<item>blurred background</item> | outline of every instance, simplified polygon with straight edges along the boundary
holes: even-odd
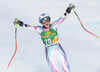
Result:
[[[13,23],[13,21],[16,17],[17,18],[27,24],[34,26],[40,25],[39,21],[38,23],[38,18],[40,14],[44,13],[48,13],[51,17],[51,22],[52,22],[58,19],[65,11],[70,3],[73,3],[76,7],[75,11],[77,12],[82,22],[86,29],[94,33],[99,36],[100,36],[100,0],[0,0],[0,72],[51,72],[45,57],[45,49],[40,37],[38,33],[34,32],[35,31],[25,29],[18,26],[17,40],[18,44],[18,49],[16,54],[8,70],[6,67],[8,64],[15,50],[15,27]],[[72,10],[71,14],[68,15],[66,19],[59,28],[58,31],[59,36],[59,40],[67,55],[67,56],[71,70],[73,72],[100,72],[100,39],[98,39],[92,35],[84,31],[81,26],[77,18],[73,12]]]

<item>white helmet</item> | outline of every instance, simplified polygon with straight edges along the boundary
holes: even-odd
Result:
[[[49,15],[46,13],[44,13],[40,15],[39,18],[39,22],[43,24],[47,22],[51,22],[49,21],[51,20]]]

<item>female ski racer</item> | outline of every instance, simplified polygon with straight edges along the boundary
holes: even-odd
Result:
[[[58,33],[57,34],[57,29],[59,26],[65,19],[68,13],[69,14],[71,12],[72,8],[76,8],[74,6],[70,7],[70,5],[66,10],[66,12],[57,20],[52,23],[50,23],[51,18],[50,17],[47,13],[44,13],[39,16],[39,22],[40,22],[42,26],[31,26],[27,24],[25,24],[21,21],[20,20],[16,20],[15,19],[14,24],[19,24],[19,26],[29,28],[27,29],[31,29],[38,32],[40,35],[45,47],[45,51],[46,57],[48,63],[51,68],[52,72],[71,72],[70,69],[66,56],[65,52],[64,51],[59,42]]]

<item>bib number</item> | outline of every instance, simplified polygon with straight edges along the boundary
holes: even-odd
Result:
[[[43,40],[45,41],[46,45],[51,44],[52,44],[52,42],[50,38],[48,39]]]

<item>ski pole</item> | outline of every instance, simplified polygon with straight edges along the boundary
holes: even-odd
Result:
[[[78,15],[72,6],[72,4],[68,5],[71,7],[72,7],[73,12],[74,12],[78,19],[83,29],[87,32],[93,35],[98,38],[100,37],[91,32],[86,29],[83,25]]]
[[[15,23],[15,51],[7,67],[7,70],[9,68],[10,64],[12,61],[16,53],[17,49],[17,23]],[[16,18],[15,21],[18,21]]]

